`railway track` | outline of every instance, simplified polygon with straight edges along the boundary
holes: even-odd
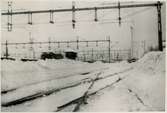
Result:
[[[27,84],[17,87],[11,89],[3,90],[1,91],[1,95],[3,95],[9,92],[15,91],[17,89],[28,86],[33,85],[39,84],[39,83],[43,82],[52,81],[58,79],[62,79],[74,76],[82,75],[86,75],[90,73],[96,72],[98,70],[92,70],[94,71],[89,71],[72,74],[66,75],[65,76],[53,77],[49,79],[38,81],[39,82],[34,82]],[[100,68],[102,69],[97,69],[101,71],[108,69],[109,68]]]
[[[43,97],[44,95],[47,96],[53,93],[63,90],[66,90],[64,89],[75,87],[83,83],[85,84],[89,82],[93,82],[91,81],[95,82],[100,80],[105,79],[109,77],[110,77],[126,72],[131,70],[133,68],[130,68],[119,72],[113,73],[104,77],[99,77],[99,76],[94,79],[90,78],[81,79],[83,80],[77,82],[70,85],[59,88],[54,89],[47,91],[39,92],[35,94],[31,95],[21,98],[8,102],[2,103],[1,106],[6,107],[13,105],[15,105],[23,103],[27,101],[33,100],[37,98]],[[100,73],[95,73],[98,74],[102,74]]]

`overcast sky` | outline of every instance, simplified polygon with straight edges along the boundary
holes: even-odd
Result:
[[[133,35],[135,41],[141,40],[145,40],[149,43],[157,45],[158,34],[157,31],[157,10],[155,7],[142,8],[121,9],[122,24],[119,27],[118,23],[118,10],[116,9],[106,10],[102,10],[98,11],[98,22],[94,22],[94,11],[85,11],[76,13],[76,28],[72,30],[71,16],[71,12],[65,13],[54,13],[54,18],[55,24],[49,24],[49,14],[37,14],[33,15],[33,25],[28,25],[28,15],[21,15],[13,16],[13,28],[12,32],[7,32],[7,16],[1,16],[2,36],[2,43],[6,40],[10,42],[25,42],[29,41],[29,33],[30,31],[35,41],[47,41],[49,37],[53,40],[57,41],[64,40],[75,40],[78,35],[80,40],[82,40],[106,39],[106,37],[110,35],[112,42],[119,41],[120,46],[128,48],[130,47],[131,35],[130,26],[134,27],[133,28]],[[73,3],[69,0],[58,1],[44,0],[13,0],[13,11],[20,11],[39,10],[50,9],[71,8]],[[75,1],[76,7],[91,7],[100,6],[113,5],[117,5],[117,2],[98,0],[100,1],[94,1],[90,2],[86,1],[79,1]],[[165,39],[165,34],[164,36],[165,28],[165,8],[163,5],[162,10],[163,39]],[[7,10],[7,0],[2,0],[1,4],[3,13]],[[133,4],[139,2],[128,2],[122,1],[121,4]],[[156,2],[155,0],[151,2]],[[146,2],[141,2],[144,3]]]

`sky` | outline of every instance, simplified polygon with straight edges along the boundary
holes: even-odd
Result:
[[[33,37],[34,41],[48,41],[49,37],[51,41],[72,40],[76,40],[77,37],[79,37],[79,40],[87,40],[106,39],[109,35],[114,45],[115,42],[119,42],[119,48],[130,48],[131,44],[131,33],[133,34],[133,41],[141,41],[145,40],[148,45],[157,45],[158,40],[157,21],[157,9],[154,7],[145,7],[143,8],[121,9],[121,13],[122,21],[121,26],[119,26],[118,21],[118,9],[100,10],[98,12],[98,22],[94,22],[94,11],[90,11],[76,12],[76,28],[74,29],[72,28],[71,17],[71,12],[61,13],[54,13],[54,18],[55,24],[49,24],[49,14],[39,14],[33,15],[33,25],[28,25],[28,15],[21,15],[13,16],[13,27],[12,32],[8,32],[6,28],[7,27],[6,22],[7,24],[7,16],[2,16],[1,19],[2,32],[1,39],[4,43],[6,39],[9,42],[29,42],[29,35],[31,31],[31,37]],[[43,0],[10,0],[13,1],[13,11],[21,11],[42,10],[68,8],[72,8],[72,1],[68,0],[59,1]],[[76,7],[91,7],[100,6],[117,5],[117,2],[109,1],[92,0],[91,2],[87,1],[75,0]],[[165,17],[165,4],[162,7],[162,21],[163,35],[163,39],[165,39],[165,24],[166,26]],[[3,13],[7,10],[7,0],[2,0],[1,4]],[[121,4],[135,4],[141,2],[130,1],[124,2],[126,1],[121,1]],[[133,28],[132,33],[130,28],[130,27],[134,27]],[[146,1],[141,3],[147,3]],[[151,2],[157,2],[153,1]]]

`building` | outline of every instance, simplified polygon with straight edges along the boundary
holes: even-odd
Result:
[[[75,60],[77,57],[77,52],[74,50],[69,48],[64,51],[65,55],[66,58]]]

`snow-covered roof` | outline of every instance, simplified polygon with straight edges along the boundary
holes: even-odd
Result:
[[[73,49],[69,48],[68,48],[63,51],[65,52],[73,52],[77,53],[77,51]]]

